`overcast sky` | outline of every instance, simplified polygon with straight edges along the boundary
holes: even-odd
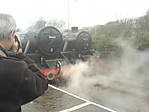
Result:
[[[70,27],[73,26],[77,26],[81,27],[97,25],[102,24],[104,24],[110,21],[116,20],[124,18],[133,18],[141,16],[143,16],[149,8],[149,0],[0,0],[0,12],[7,13],[13,15],[17,22],[18,27],[24,29],[31,25],[32,24],[37,20],[42,17],[46,19],[47,20],[54,20],[52,19],[62,20],[66,22],[66,27],[67,25],[69,20],[70,25]],[[68,13],[69,15],[69,19],[68,19]]]

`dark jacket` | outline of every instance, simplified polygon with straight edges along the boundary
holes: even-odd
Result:
[[[40,73],[36,67],[31,65],[32,64],[31,61],[25,58],[23,59],[14,58],[10,57],[4,57],[0,56],[0,112],[21,112],[21,105],[22,105],[29,102],[42,95],[47,88],[48,86],[48,82],[46,78]]]

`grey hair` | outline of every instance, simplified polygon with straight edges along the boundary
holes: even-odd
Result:
[[[16,29],[16,23],[13,17],[10,15],[0,13],[0,41],[5,39],[11,31],[15,31]]]

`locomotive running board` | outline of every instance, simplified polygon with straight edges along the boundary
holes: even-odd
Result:
[[[90,110],[94,111],[94,107],[96,111],[99,112],[116,112],[116,111],[104,106],[98,104],[94,102],[92,102],[83,98],[80,97],[74,94],[68,92],[62,89],[61,89],[49,84],[48,86],[63,93],[71,96],[77,99],[84,101],[84,102],[78,105],[74,106],[70,108],[65,109],[58,112],[83,112],[81,111],[86,112],[90,112],[89,107],[90,108],[91,106],[92,109]],[[89,111],[87,111],[88,109]]]

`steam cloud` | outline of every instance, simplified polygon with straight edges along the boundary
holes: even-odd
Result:
[[[120,44],[123,49],[122,55],[119,58],[115,59],[115,58],[105,60],[101,60],[93,58],[86,62],[78,62],[74,65],[70,65],[68,69],[63,71],[64,75],[64,77],[68,80],[68,84],[65,89],[66,89],[71,92],[98,103],[111,108],[119,112],[149,112],[149,50],[141,51],[139,51],[135,49],[130,45],[128,45],[128,42],[124,42]]]

